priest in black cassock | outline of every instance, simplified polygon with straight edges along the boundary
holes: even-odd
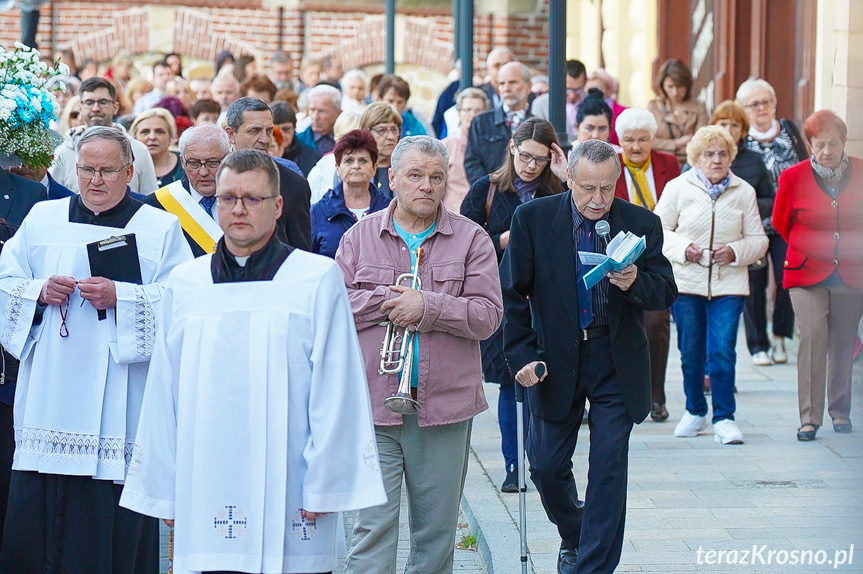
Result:
[[[276,166],[268,155],[251,149],[228,154],[217,173],[217,217],[225,233],[214,252],[177,267],[166,283],[132,462],[121,500],[122,506],[164,520],[175,528],[174,572],[178,574],[237,572],[263,574],[332,572],[335,568],[337,541],[342,536],[340,512],[382,504],[386,501],[380,470],[362,356],[342,275],[331,259],[292,248],[280,241],[275,231],[283,205]]]
[[[147,370],[155,336],[155,316],[163,290],[161,284],[175,265],[193,258],[175,217],[135,201],[127,192],[134,170],[129,138],[113,127],[93,126],[77,142],[75,167],[81,195],[35,205],[0,255],[0,344],[22,362],[14,404],[15,448],[6,530],[0,552],[0,572],[44,574],[47,569],[59,572],[97,574],[155,574],[158,570],[158,522],[119,507],[118,503],[134,439]],[[93,275],[90,266],[113,257],[113,270],[125,268],[124,281]]]

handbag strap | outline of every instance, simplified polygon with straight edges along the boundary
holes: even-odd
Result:
[[[631,178],[632,183],[634,187],[639,199],[641,202],[641,206],[646,208],[647,204],[640,188],[638,184],[635,176],[631,169],[627,166],[625,166]]]
[[[496,184],[490,181],[489,188],[485,204],[486,226],[487,227],[496,190]]]

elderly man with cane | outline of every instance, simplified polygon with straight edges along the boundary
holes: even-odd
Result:
[[[562,540],[558,561],[558,573],[613,572],[619,562],[623,539],[626,500],[629,436],[634,423],[642,422],[650,410],[649,358],[643,311],[670,307],[678,295],[670,264],[662,254],[662,229],[658,216],[613,196],[621,168],[617,155],[609,144],[596,140],[583,142],[570,155],[567,179],[570,192],[525,203],[515,211],[509,242],[500,270],[505,309],[504,340],[506,359],[518,382],[527,389],[531,412],[527,450],[531,475],[549,519],[557,525]],[[633,264],[609,274],[590,290],[582,279],[588,270],[578,257],[577,251],[599,251],[602,243],[594,227],[602,219],[608,222],[612,236],[623,230],[645,238],[646,248]],[[571,462],[587,398],[591,404],[588,420],[591,436],[588,481],[584,507],[579,509]]]

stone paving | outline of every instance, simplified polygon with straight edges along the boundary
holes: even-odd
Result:
[[[735,573],[786,572],[863,572],[863,415],[863,363],[855,363],[852,418],[861,422],[852,435],[835,434],[828,420],[813,443],[800,443],[795,439],[798,425],[795,352],[787,365],[753,367],[741,330],[737,352],[737,420],[746,440],[744,445],[721,445],[714,442],[711,429],[692,439],[677,439],[671,435],[684,407],[679,358],[673,334],[666,389],[671,416],[665,424],[648,421],[636,427],[631,440],[627,518],[624,548],[618,572],[685,572],[708,571]],[[472,528],[479,533],[479,545],[492,573],[521,572],[518,554],[518,495],[499,493],[496,488],[504,477],[494,403],[491,409],[475,420],[472,446],[474,455],[464,505]],[[527,506],[530,573],[554,574],[559,540],[555,527],[547,521],[537,493],[528,480]],[[580,495],[586,484],[588,433],[585,425],[573,461]],[[824,562],[810,565],[791,564],[804,550],[812,550],[811,560]],[[496,386],[485,385],[490,404],[496,402]],[[748,564],[728,564],[736,558],[739,563],[748,549]],[[719,555],[707,551],[726,551],[722,564],[716,564]],[[767,564],[770,550],[774,552],[771,564]],[[752,557],[753,545],[760,551]]]
[[[852,435],[836,435],[828,422],[811,444],[795,440],[798,425],[795,351],[792,347],[788,365],[753,367],[741,329],[737,351],[737,420],[745,438],[745,444],[724,446],[714,442],[712,429],[692,439],[675,439],[671,433],[683,410],[682,378],[674,334],[667,378],[669,421],[660,424],[649,420],[635,428],[631,442],[627,522],[623,553],[618,572],[717,572],[732,573],[793,572],[863,572],[863,414],[863,361],[855,364],[852,417],[860,422]],[[519,574],[518,494],[503,494],[497,489],[504,477],[496,415],[497,386],[485,385],[490,408],[474,420],[471,458],[456,543],[469,534],[476,535],[479,551],[456,549],[455,571]],[[528,481],[527,506],[528,571],[535,574],[554,574],[559,540],[555,527],[548,522],[533,485]],[[586,484],[589,436],[585,425],[573,461],[580,494]],[[403,498],[398,572],[403,572],[409,542]],[[349,512],[345,517],[348,540],[353,516]]]

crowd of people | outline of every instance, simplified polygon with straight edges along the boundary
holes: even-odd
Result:
[[[431,121],[411,104],[411,84],[401,76],[343,69],[338,56],[296,61],[283,51],[266,59],[220,52],[211,74],[186,76],[181,54],[167,54],[139,76],[129,55],[119,54],[105,66],[58,52],[71,71],[54,128],[61,137],[50,169],[0,171],[0,188],[15,190],[15,208],[3,210],[0,294],[5,384],[0,389],[0,527],[0,571],[42,573],[47,563],[67,572],[154,574],[158,561],[158,518],[175,527],[174,572],[333,572],[342,511],[358,510],[345,572],[395,572],[402,484],[412,515],[408,573],[451,573],[458,510],[466,475],[472,418],[487,408],[483,383],[497,384],[504,492],[519,492],[518,425],[525,425],[530,476],[561,538],[558,572],[613,572],[620,558],[625,520],[629,437],[634,424],[677,418],[673,436],[691,438],[711,428],[718,444],[744,443],[736,417],[736,340],[741,315],[754,365],[785,363],[798,332],[799,441],[815,440],[827,409],[835,433],[851,433],[851,370],[863,305],[863,161],[846,154],[847,125],[831,111],[817,111],[802,126],[776,116],[777,94],[764,79],[749,79],[713,110],[694,97],[692,71],[680,60],[665,61],[656,76],[656,97],[644,110],[617,103],[617,81],[605,70],[566,61],[566,142],[549,122],[548,78],[501,47],[489,52],[483,84],[445,86]],[[639,240],[640,252],[595,282],[587,280],[595,258],[627,232]],[[665,388],[672,320],[680,353],[685,403],[670,411]],[[589,486],[581,502],[570,464],[582,423],[590,432]],[[391,332],[399,366],[388,370],[385,350]],[[526,387],[524,419],[516,415],[516,385]],[[411,415],[390,407],[393,396],[419,409]]]

